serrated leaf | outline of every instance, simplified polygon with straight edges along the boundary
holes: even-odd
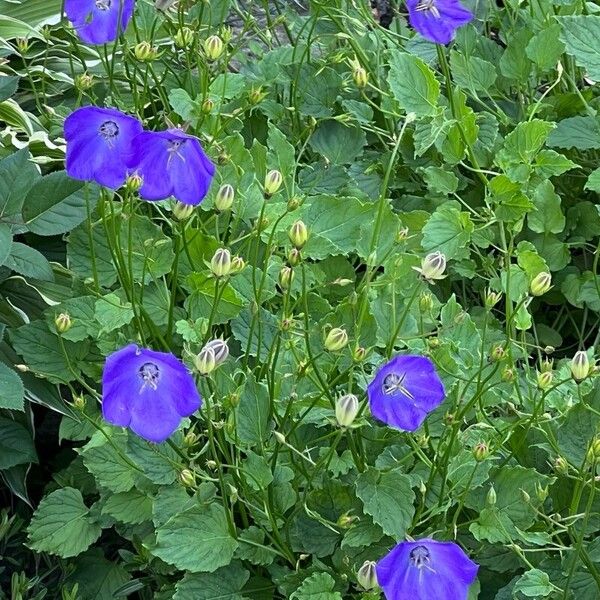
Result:
[[[196,574],[188,573],[176,585],[176,592],[172,600],[244,600],[244,595],[240,592],[249,578],[249,572],[236,563],[221,568],[213,573],[202,573]]]
[[[102,514],[108,514],[124,523],[133,524],[138,524],[152,519],[152,499],[135,488],[129,491],[110,495],[107,500],[102,509]]]
[[[5,219],[11,222],[20,221],[21,209],[27,193],[35,181],[40,178],[38,167],[30,160],[31,156],[27,148],[24,148],[9,156],[0,160],[0,218]]]
[[[600,50],[597,43],[600,36],[600,16],[596,15],[578,15],[574,16],[568,16],[558,17],[562,30],[561,38],[565,44],[567,53],[573,56],[577,65],[585,69],[589,77],[595,81],[600,81]]]
[[[543,571],[534,568],[527,571],[521,576],[515,585],[514,590],[515,592],[519,592],[528,597],[536,598],[545,597],[552,593],[556,588],[551,583],[548,574]]]
[[[547,180],[541,183],[535,190],[532,199],[536,210],[530,212],[527,216],[528,225],[531,230],[540,233],[558,233],[562,232],[565,226],[566,219],[561,209],[561,198],[555,193],[553,184]]]
[[[332,576],[327,573],[315,573],[305,579],[301,585],[290,597],[291,600],[342,600],[341,593],[334,591],[335,585],[335,581]]]
[[[350,163],[356,159],[361,154],[366,143],[366,136],[360,127],[350,124],[345,124],[333,119],[322,121],[317,127],[310,139],[310,144],[313,150],[335,165],[342,165]]]
[[[4,363],[0,362],[0,409],[18,410],[21,411],[24,409],[24,386],[22,381],[18,374]]]
[[[423,228],[423,236],[422,245],[425,252],[439,251],[443,253],[450,259],[463,258],[469,255],[468,246],[474,227],[468,212],[460,211],[456,202],[445,202],[431,216]]]
[[[552,147],[569,148],[576,148],[581,150],[594,149],[600,148],[600,124],[596,118],[591,116],[575,116],[558,121],[556,128],[550,134],[547,141],[547,145]]]

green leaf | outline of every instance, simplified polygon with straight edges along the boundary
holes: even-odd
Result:
[[[330,162],[336,165],[341,165],[351,163],[361,154],[366,143],[366,136],[360,127],[350,124],[343,124],[336,120],[331,119],[320,122],[310,139],[310,144],[312,148],[317,154],[321,155]]]
[[[527,55],[543,72],[551,69],[556,68],[558,62],[565,49],[565,45],[560,39],[561,25],[554,23],[549,26],[536,33],[531,39],[525,49]]]
[[[549,136],[547,141],[547,145],[552,147],[569,148],[574,148],[583,150],[600,148],[600,124],[595,117],[587,116],[575,116],[559,121],[556,128]]]
[[[176,585],[176,592],[172,600],[244,600],[244,595],[240,592],[249,578],[249,573],[236,562],[219,569],[213,573],[202,573],[196,574],[188,573]]]
[[[532,199],[536,210],[530,212],[527,216],[528,225],[531,230],[540,233],[559,233],[563,231],[565,226],[566,220],[561,208],[561,198],[555,193],[553,184],[548,180],[544,181],[536,188]]]
[[[269,427],[269,415],[270,405],[269,394],[266,386],[262,383],[258,383],[252,375],[247,380],[242,391],[238,406],[235,408],[237,440],[243,444],[247,444],[252,446],[257,445],[261,446],[268,435]]]
[[[197,506],[182,513],[177,514],[156,530],[157,540],[156,547],[151,551],[154,555],[182,570],[188,570],[192,572],[212,572],[223,566],[229,564],[238,545],[237,541],[230,535],[224,510],[220,505],[212,504],[208,506]]]
[[[317,66],[310,64],[302,64],[297,75],[299,84],[296,91],[299,96],[298,109],[304,115],[312,116],[319,119],[330,117],[333,113],[332,109],[342,88],[342,80],[339,74],[330,67]],[[293,65],[288,71],[294,71],[295,78],[297,66]]]
[[[435,193],[449,194],[454,193],[457,189],[459,181],[455,174],[440,167],[430,166],[423,170],[423,176],[429,190]]]
[[[290,595],[290,600],[342,600],[342,595],[338,592],[334,590],[336,583],[332,576],[327,573],[316,573],[306,578],[298,589]]]
[[[561,453],[568,462],[578,468],[583,462],[586,457],[591,440],[595,437],[600,419],[597,414],[581,404],[577,404],[570,408],[566,415],[565,419],[557,429],[557,442]],[[600,392],[596,390],[595,395],[600,397]]]
[[[389,535],[397,539],[403,538],[410,526],[414,512],[415,495],[411,488],[411,481],[409,477],[403,474],[393,471],[381,473],[372,467],[358,476],[356,483],[357,496],[362,500],[365,512],[371,515],[374,522],[381,526],[385,534]]]
[[[258,491],[265,489],[273,482],[273,474],[269,464],[265,457],[259,455],[251,451],[248,450],[246,458],[243,462],[243,472],[249,486]]]
[[[114,600],[117,591],[132,578],[126,570],[114,561],[107,560],[99,548],[92,548],[77,559],[73,573],[67,579],[68,584],[78,584],[79,598],[93,600]]]
[[[7,469],[21,464],[36,463],[38,460],[34,444],[29,430],[20,423],[11,419],[0,417],[0,470]]]
[[[28,529],[30,547],[39,552],[45,552],[65,558],[76,556],[88,548],[100,536],[101,530],[100,526],[91,520],[89,510],[85,505],[81,494],[78,490],[68,487],[55,491],[44,497],[34,514]]]
[[[413,55],[394,51],[390,58],[390,68],[388,79],[390,88],[394,96],[402,108],[407,112],[413,112],[419,117],[435,115],[438,109],[438,104],[440,93],[440,86],[433,72],[424,61]]]
[[[95,304],[95,310],[94,317],[101,327],[99,334],[111,332],[124,326],[130,323],[134,315],[131,303],[128,302],[122,303],[119,297],[113,293],[98,299]]]
[[[423,236],[422,245],[425,252],[439,251],[445,254],[449,259],[464,258],[469,256],[468,246],[474,226],[468,213],[459,210],[460,205],[453,201],[442,204],[431,216],[423,228]]]
[[[586,70],[588,76],[595,81],[600,81],[600,50],[598,46],[598,39],[600,39],[600,16],[596,15],[577,15],[575,16],[568,16],[558,17],[562,30],[561,40],[565,43],[567,53],[574,56],[576,64]]]
[[[496,80],[497,75],[495,66],[490,62],[474,56],[468,56],[452,50],[450,54],[450,61],[453,79],[458,86],[471,90],[488,92],[493,86]]]
[[[548,574],[543,571],[534,568],[527,571],[520,577],[513,588],[514,592],[519,592],[528,597],[536,598],[545,597],[552,593],[556,588],[551,583]]]
[[[229,282],[219,283],[220,289],[220,298],[217,307],[214,307],[215,297],[215,290],[217,281],[207,273],[200,273],[198,274],[193,274],[189,277],[190,287],[193,291],[185,300],[184,305],[188,313],[190,319],[195,320],[202,317],[207,317],[212,314],[214,324],[225,323],[238,315],[243,308],[244,304],[235,290]]]
[[[30,231],[39,235],[47,236],[61,234],[69,231],[83,222],[87,215],[86,200],[90,206],[90,210],[94,208],[98,198],[98,187],[94,185],[72,179],[63,171],[58,171],[45,176],[38,180],[28,192],[22,210],[23,219]]]
[[[18,86],[19,78],[18,76],[0,76],[0,102],[1,102],[11,97],[16,91]]]
[[[4,264],[7,260],[12,250],[13,241],[12,236],[12,231],[10,226],[4,223],[0,223],[0,266]]]
[[[600,193],[600,167],[592,172],[589,176],[584,187],[595,192]]]
[[[27,193],[35,181],[40,178],[38,167],[30,160],[30,152],[26,147],[5,158],[0,161],[0,218],[13,222],[21,220],[21,209]]]
[[[0,409],[18,410],[21,411],[24,409],[24,394],[25,392],[23,383],[19,375],[5,364],[0,361]]]
[[[135,489],[129,491],[110,495],[107,500],[102,509],[102,514],[107,514],[124,523],[133,524],[138,524],[152,519],[153,508],[152,499],[145,494]]]
[[[13,242],[11,247],[10,254],[4,263],[6,267],[26,277],[47,281],[54,281],[54,276],[52,268],[46,257],[34,248],[18,242]]]
[[[507,47],[499,61],[500,72],[506,77],[520,83],[528,80],[532,64],[524,51],[533,34],[526,28],[516,28],[508,39]]]

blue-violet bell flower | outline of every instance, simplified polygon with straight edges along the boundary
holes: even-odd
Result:
[[[399,543],[382,559],[376,565],[377,580],[387,600],[404,600],[408,598],[413,600],[467,600],[470,585],[474,582],[478,571],[478,565],[469,559],[460,546],[453,542],[442,542],[429,539],[422,539],[411,542],[407,541]]]
[[[199,409],[202,401],[191,373],[183,363],[171,353],[158,352],[131,344],[115,352],[107,357],[102,376],[102,412],[105,420],[116,426],[129,427],[139,436],[154,443],[163,442],[177,429],[183,417],[189,416]]]
[[[454,39],[456,30],[473,19],[473,13],[462,5],[459,0],[406,0],[409,13],[409,21],[411,26],[426,39],[432,42],[440,44],[448,44]]]
[[[443,402],[445,395],[444,387],[431,360],[426,357],[410,355],[401,355],[393,358],[379,369],[368,387],[367,392],[371,411],[374,417],[394,428],[405,431],[414,431],[419,428],[428,414]]]
[[[92,181],[111,189],[116,189],[122,186],[127,176],[126,160],[129,155],[132,140],[144,130],[140,121],[115,109],[86,106],[76,110],[67,117],[64,124],[64,133],[67,144],[66,155],[66,171],[69,176],[77,180]]]
[[[187,134],[179,129],[172,128],[161,132],[144,131],[133,140],[132,151],[129,162],[130,170],[142,176],[143,184],[139,191],[140,197],[149,201],[158,201],[172,196],[184,204],[197,205],[203,200],[208,191],[215,172],[215,167],[205,153],[198,138]]]
[[[125,31],[133,13],[134,7],[134,0],[65,0],[65,12],[67,17],[72,24],[78,35],[83,41],[89,44],[98,45],[113,42],[119,35]]]

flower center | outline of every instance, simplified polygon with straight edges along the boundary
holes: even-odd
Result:
[[[440,18],[440,13],[436,5],[436,0],[421,0],[416,7],[417,12],[425,12],[429,13],[436,18]]]
[[[421,546],[417,546],[410,552],[409,557],[411,565],[420,569],[426,568],[430,569],[429,565],[430,561],[430,553],[428,549],[424,546],[420,545]]]
[[[169,154],[167,162],[167,166],[169,166],[171,161],[175,156],[185,162],[185,157],[181,154],[180,149],[184,144],[186,140],[174,139],[168,141],[168,145],[167,150]]]
[[[405,387],[404,382],[406,374],[401,375],[394,373],[389,373],[384,379],[382,387],[382,390],[385,395],[393,395],[399,392],[403,394],[413,401],[414,397]]]
[[[105,11],[110,9],[112,2],[112,0],[96,0],[95,2],[95,6],[100,10]]]
[[[160,376],[160,371],[157,365],[150,362],[148,362],[143,364],[140,368],[138,373],[143,382],[140,390],[140,394],[147,386],[155,390],[157,389]]]
[[[114,121],[110,120],[102,123],[99,128],[99,133],[110,145],[119,134],[119,127]]]

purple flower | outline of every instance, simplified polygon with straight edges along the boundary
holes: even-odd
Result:
[[[395,546],[376,566],[377,578],[387,600],[404,600],[408,598],[414,600],[466,600],[468,596],[468,589],[477,576],[478,565],[469,559],[461,548],[453,542],[440,542],[430,539],[422,539],[412,542],[402,542]]]
[[[71,178],[87,181],[95,181],[101,185],[113,189],[119,188],[124,182],[127,174],[126,159],[130,152],[132,139],[143,130],[142,124],[135,118],[113,109],[88,106],[77,109],[66,118],[64,126],[65,138],[67,142],[66,159],[66,171]]]
[[[132,16],[134,8],[134,0],[65,0],[65,13],[80,37],[86,43],[99,45],[114,41],[120,33],[124,32]]]
[[[409,21],[412,27],[425,38],[433,43],[447,44],[454,39],[456,29],[466,24],[472,20],[473,16],[472,12],[461,5],[460,0],[406,0],[409,13]]]
[[[151,201],[163,200],[171,196],[185,204],[196,205],[202,201],[207,193],[216,169],[204,152],[199,140],[178,129],[170,129],[159,132],[144,131],[134,139],[129,165],[132,171],[137,171],[144,181],[139,193],[143,199]]]
[[[443,402],[445,395],[443,385],[430,359],[419,356],[406,355],[395,357],[379,369],[367,390],[371,412],[378,419],[397,429],[408,431],[414,431],[419,428],[429,413]]]
[[[104,418],[114,425],[125,427],[129,426],[139,436],[151,442],[160,443],[167,439],[178,427],[182,418],[190,415],[201,407],[201,399],[192,376],[184,364],[172,354],[140,348],[132,344],[113,353],[106,359],[102,379],[102,410]]]

